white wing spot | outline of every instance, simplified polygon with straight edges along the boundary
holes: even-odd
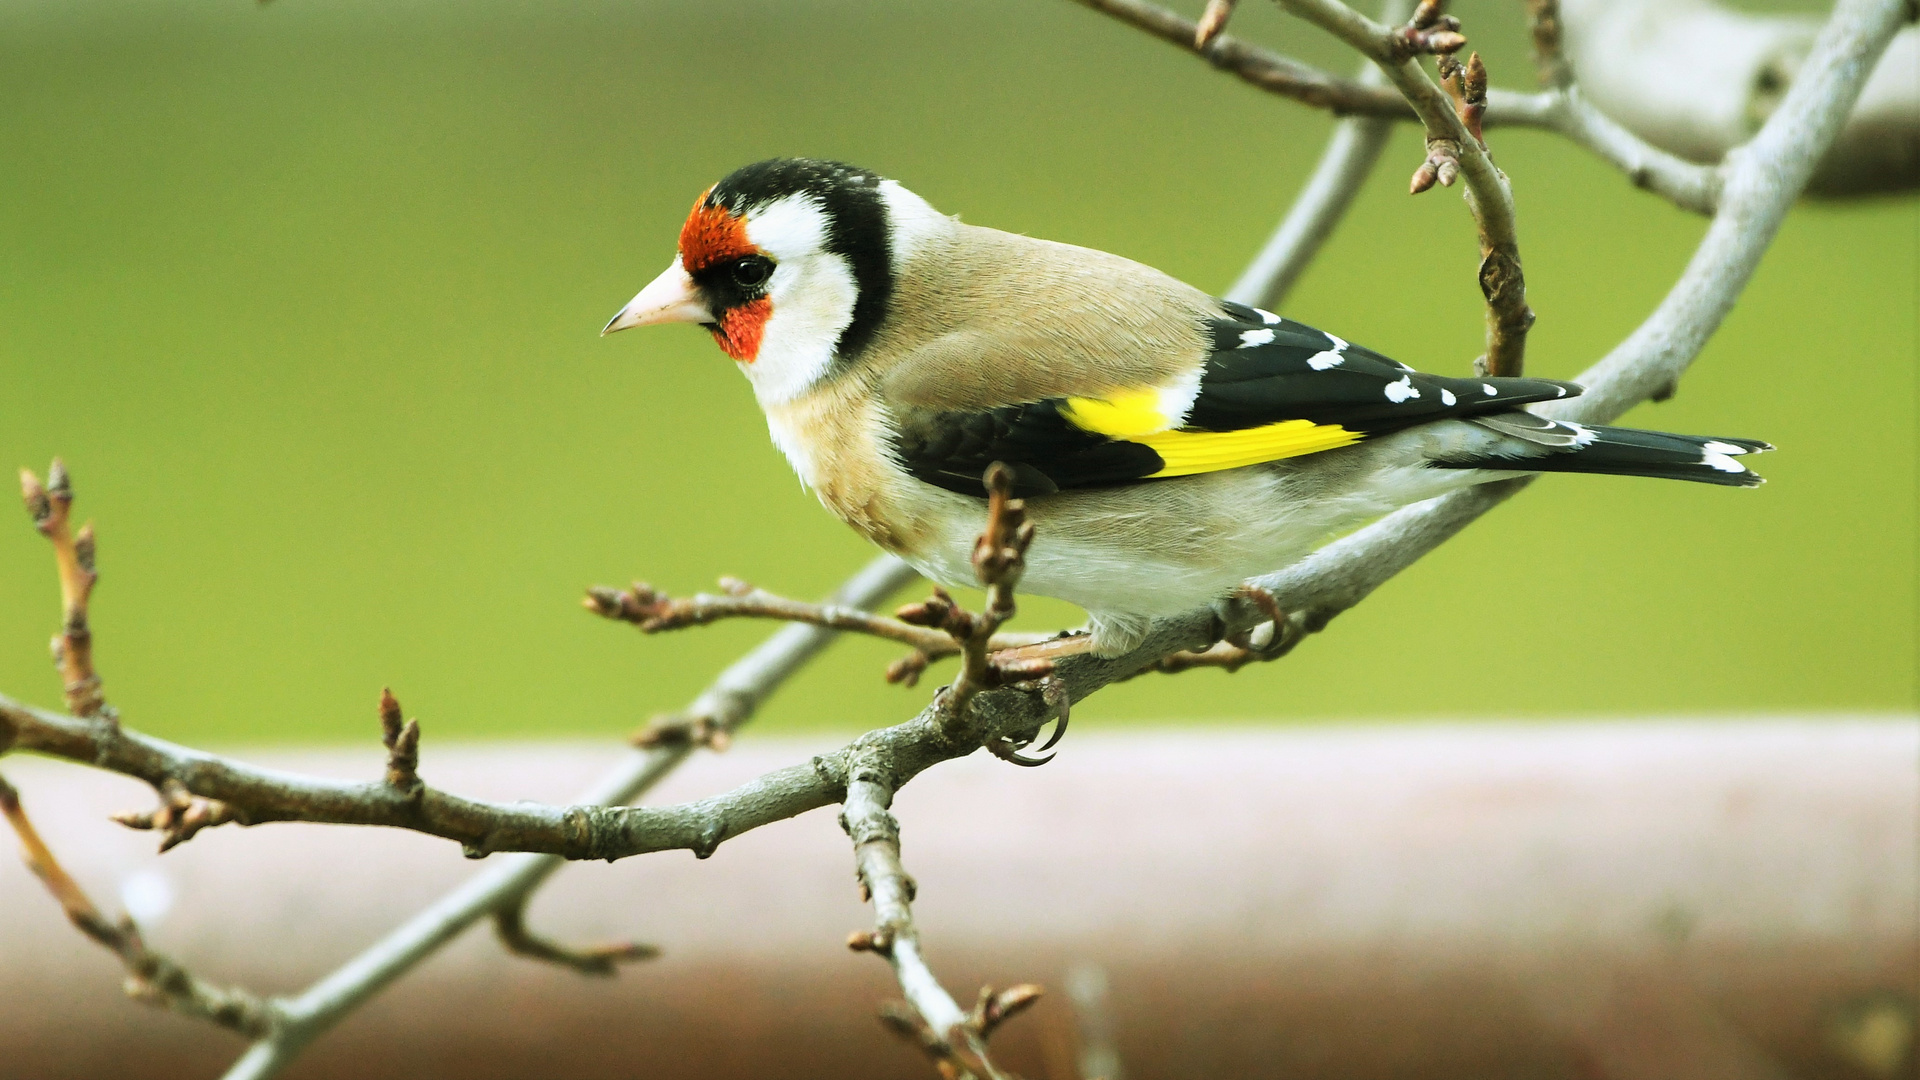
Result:
[[[1449,391],[1443,388],[1440,394],[1442,403],[1449,407],[1454,406],[1457,402],[1456,396]]]
[[[1394,403],[1401,403],[1411,399],[1418,399],[1421,395],[1420,391],[1412,385],[1410,376],[1403,376],[1402,380],[1384,386],[1384,392],[1387,399]]]
[[[1275,341],[1275,331],[1269,327],[1262,329],[1243,331],[1240,336],[1240,348],[1250,348],[1265,345]]]
[[[1255,308],[1256,312],[1263,322],[1269,325],[1276,325],[1282,321],[1280,316],[1271,312],[1261,309]]]
[[[1558,386],[1556,389],[1556,397],[1562,397],[1566,396],[1567,390],[1565,386]]]
[[[1331,342],[1332,350],[1338,352],[1343,351],[1350,347],[1349,343],[1335,335],[1322,331],[1322,334]]]
[[[1715,453],[1703,454],[1702,463],[1720,471],[1731,473],[1743,473],[1747,471],[1743,465],[1727,455]]]
[[[1344,358],[1338,351],[1322,351],[1308,358],[1307,363],[1312,370],[1319,371],[1324,371],[1341,364]]]
[[[1482,383],[1481,386],[1483,393],[1488,396],[1496,396],[1498,392],[1495,386],[1489,383]]]
[[[1703,453],[1736,456],[1743,455],[1749,452],[1746,448],[1715,440],[1709,440],[1702,445]]]

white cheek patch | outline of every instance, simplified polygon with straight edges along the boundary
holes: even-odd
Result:
[[[774,260],[775,268],[765,291],[772,306],[756,356],[740,365],[763,404],[788,402],[812,386],[829,369],[840,334],[851,322],[858,289],[846,258],[825,251],[829,221],[815,198],[797,193],[747,211],[745,228],[747,240]]]
[[[842,256],[819,252],[810,256],[779,263],[767,287],[772,310],[766,324],[760,348],[753,361],[739,365],[752,382],[758,398],[767,405],[790,401],[812,386],[830,368],[841,333],[851,323],[858,292],[850,266]]]

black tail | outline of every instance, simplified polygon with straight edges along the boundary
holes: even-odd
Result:
[[[1435,462],[1439,467],[1523,469],[1529,471],[1586,473],[1652,477],[1745,487],[1757,486],[1765,481],[1741,462],[1742,456],[1774,449],[1768,443],[1744,439],[1690,436],[1625,428],[1591,426],[1552,421],[1522,411],[1476,417],[1471,421],[1519,441],[1519,453],[1499,452],[1474,459]]]

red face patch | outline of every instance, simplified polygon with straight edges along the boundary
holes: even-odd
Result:
[[[761,344],[767,322],[772,312],[771,299],[763,297],[726,310],[720,315],[718,323],[708,327],[716,342],[729,356],[737,361],[750,363],[754,361]]]
[[[760,253],[747,237],[744,220],[723,207],[708,203],[708,189],[696,202],[682,230],[679,244],[682,265],[690,274]],[[716,322],[708,328],[723,351],[737,361],[751,363],[756,358],[772,308],[771,299],[762,297],[716,312]]]
[[[698,198],[681,232],[679,246],[683,266],[690,273],[696,273],[710,266],[756,253],[756,249],[747,238],[744,220],[723,207],[706,203],[710,189]]]

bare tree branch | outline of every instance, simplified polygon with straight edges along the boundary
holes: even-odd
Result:
[[[597,615],[635,625],[650,635],[734,618],[771,619],[857,633],[909,646],[913,652],[887,667],[886,681],[913,686],[931,662],[963,654],[963,642],[937,621],[917,624],[900,617],[890,618],[844,604],[804,602],[781,596],[730,577],[721,579],[722,595],[698,594],[689,598],[672,598],[639,581],[623,591],[601,586],[590,589],[583,604]],[[726,734],[705,717],[675,714],[654,719],[632,741],[642,747],[686,743],[724,750]],[[999,651],[1033,645],[1049,639],[1053,635],[995,632],[988,637],[988,650]],[[926,604],[914,604],[899,609],[925,619]],[[937,601],[950,604],[952,599],[936,589]]]
[[[604,617],[633,624],[649,635],[733,618],[756,618],[808,624],[829,629],[854,632],[902,644],[937,657],[956,655],[960,650],[949,634],[840,604],[796,601],[755,587],[734,577],[721,579],[722,596],[701,593],[689,598],[672,598],[639,581],[622,591],[600,586],[590,589],[583,606]]]
[[[507,906],[520,904],[565,863],[560,856],[520,854],[502,857],[461,886],[423,910],[298,995],[279,1003],[285,1021],[274,1037],[256,1042],[226,1074],[226,1080],[265,1080],[287,1066],[314,1039],[475,922]],[[814,626],[789,624],[723,672],[685,711],[732,733],[748,722],[764,699],[828,645],[836,633]],[[580,796],[578,802],[617,805],[637,799],[691,756],[692,747],[680,744],[632,753]],[[862,607],[874,605],[918,578],[909,567],[890,556],[879,556],[851,578],[833,595],[833,603]]]
[[[95,570],[95,541],[91,522],[74,531],[69,518],[74,495],[64,462],[57,458],[52,462],[45,485],[31,470],[20,469],[23,498],[35,526],[53,545],[62,596],[62,632],[52,640],[52,654],[63,680],[68,711],[77,717],[88,718],[104,713],[111,720],[92,661],[92,637],[88,619],[88,603],[98,575]]]
[[[1267,49],[1223,34],[1199,46],[1200,24],[1147,0],[1076,0],[1085,6],[1118,18],[1197,55],[1218,67],[1264,90],[1340,114],[1382,115],[1410,119],[1413,115],[1402,97],[1388,89],[1336,76]]]
[[[1031,1005],[1041,994],[1040,988],[1026,983],[997,993],[990,987],[983,989],[972,1013],[965,1012],[941,985],[922,954],[911,907],[916,887],[901,861],[898,821],[889,813],[895,785],[887,778],[882,761],[855,760],[840,821],[854,845],[857,874],[865,897],[874,905],[876,929],[849,936],[849,948],[874,952],[889,961],[911,1011],[883,1010],[882,1019],[932,1057],[944,1076],[959,1080],[1015,1080],[1011,1075],[993,1065],[987,1053],[987,1039],[995,1026]]]
[[[1487,305],[1487,352],[1476,368],[1486,374],[1509,376],[1522,374],[1526,335],[1535,318],[1526,301],[1514,206],[1507,178],[1495,167],[1478,131],[1486,106],[1485,74],[1475,57],[1457,77],[1459,88],[1458,104],[1430,78],[1416,58],[1425,51],[1441,55],[1445,72],[1452,53],[1466,43],[1464,38],[1435,23],[1438,5],[1423,5],[1412,24],[1397,28],[1377,23],[1335,0],[1278,0],[1288,11],[1326,29],[1378,64],[1415,110],[1425,128],[1429,155],[1412,182],[1416,193],[1435,183],[1451,185],[1455,171],[1466,181],[1466,192],[1479,232],[1482,256],[1478,277]]]
[[[208,1022],[252,1038],[270,1037],[278,1028],[281,1020],[275,1005],[244,989],[219,987],[202,980],[165,955],[149,950],[131,917],[111,923],[61,865],[35,829],[22,807],[17,790],[0,776],[0,810],[19,839],[25,864],[43,883],[71,921],[85,935],[117,955],[128,973],[123,989],[132,998]]]
[[[1583,396],[1541,408],[1543,412],[1588,423],[1610,422],[1635,405],[1669,391],[1732,308],[1814,168],[1846,120],[1849,109],[1903,18],[1901,0],[1840,0],[1786,98],[1751,142],[1728,156],[1724,197],[1704,240],[1663,303],[1633,334],[1575,380],[1587,387]],[[1406,508],[1317,552],[1286,570],[1254,580],[1276,597],[1298,629],[1313,632],[1528,482],[1518,480],[1486,485]],[[1233,625],[1252,625],[1263,615],[1243,602]],[[1194,631],[1185,619],[1167,627],[1170,641]]]
[[[608,976],[617,974],[619,964],[657,958],[661,952],[656,946],[635,942],[617,942],[586,946],[568,946],[536,934],[525,926],[526,897],[522,896],[494,910],[493,917],[495,934],[504,947],[514,954],[563,966],[585,975]]]
[[[1383,151],[1395,123],[1390,117],[1356,115],[1340,120],[1314,172],[1266,244],[1225,295],[1227,299],[1252,306],[1278,310],[1305,268],[1310,264],[1359,193]],[[1389,23],[1405,19],[1410,6],[1403,0],[1390,0],[1381,16]],[[1366,61],[1357,80],[1371,87],[1385,84],[1378,66]]]
[[[1636,185],[1660,195],[1693,212],[1711,214],[1718,190],[1713,168],[1689,162],[1656,147],[1605,116],[1575,90],[1525,93],[1489,88],[1483,123],[1488,127],[1513,126],[1540,128],[1560,133],[1624,172]],[[1261,89],[1346,116],[1367,116],[1400,121],[1417,119],[1406,99],[1380,86],[1340,78],[1253,44],[1226,37],[1218,38],[1203,51],[1192,45],[1197,25],[1148,0],[1076,0],[1198,55]]]
[[[1818,17],[1746,13],[1712,0],[1561,0],[1565,60],[1590,99],[1639,138],[1693,161],[1715,162],[1754,134],[1802,72],[1820,24]],[[1842,130],[1817,167],[1807,190],[1818,194],[1841,195],[1909,189],[1920,183],[1920,27],[1898,31],[1858,98]]]
[[[923,768],[999,739],[1029,739],[1058,707],[1185,650],[1204,650],[1273,617],[1250,601],[1159,623],[1144,646],[1125,657],[1065,656],[1052,665],[1053,696],[1020,685],[977,690],[956,725],[936,702],[906,724],[871,733],[810,765],[777,771],[730,793],[675,808],[503,806],[444,795],[422,785],[416,801],[389,783],[343,784],[257,770],[119,728],[109,717],[56,716],[0,697],[0,747],[36,749],[144,778],[167,794],[169,783],[244,823],[295,817],[388,824],[475,840],[477,852],[536,842],[536,850],[599,857],[675,845],[705,852],[730,835],[810,806],[841,800],[884,811],[893,791]],[[1899,0],[1841,0],[1786,97],[1753,142],[1728,158],[1724,194],[1706,239],[1666,301],[1637,332],[1583,377],[1590,392],[1559,411],[1581,420],[1606,420],[1669,386],[1690,363],[1744,286],[1794,198],[1837,133],[1903,13]],[[490,869],[301,996],[274,1004],[279,1024],[237,1064],[229,1077],[264,1077],[284,1066],[308,1041],[470,923],[522,898],[559,864],[553,856],[525,856]],[[1511,480],[1406,509],[1260,581],[1284,614],[1268,645],[1313,631],[1525,483]],[[828,630],[792,625],[730,672],[690,712],[742,719],[766,691],[825,642]],[[581,802],[627,801],[691,752],[683,747],[637,755]],[[904,571],[884,560],[868,571],[887,579],[890,589],[842,601],[865,607],[904,580]],[[1345,20],[1336,6],[1321,4],[1335,22]],[[1499,96],[1489,94],[1489,120],[1498,112]]]

